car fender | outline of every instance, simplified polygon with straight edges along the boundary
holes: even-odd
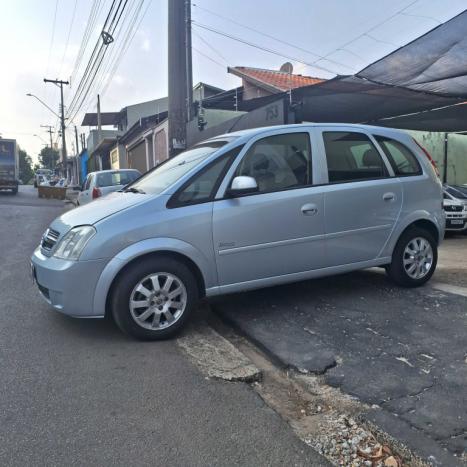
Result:
[[[102,317],[105,313],[107,297],[113,281],[122,268],[133,260],[146,254],[158,252],[172,252],[180,254],[188,258],[196,264],[202,274],[206,287],[211,287],[215,285],[216,277],[212,270],[212,265],[206,257],[196,248],[187,242],[172,238],[154,238],[143,240],[126,247],[113,257],[107,264],[101,274],[96,285],[93,303],[93,314]]]
[[[389,257],[391,256],[397,242],[404,230],[410,225],[417,221],[424,220],[431,221],[438,230],[440,243],[444,236],[445,220],[442,212],[438,213],[431,213],[426,210],[418,210],[406,214],[405,217],[402,213],[398,221],[387,242],[383,248],[379,256],[382,257]]]

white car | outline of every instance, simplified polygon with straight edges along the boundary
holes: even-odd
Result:
[[[443,206],[446,216],[446,231],[465,231],[467,228],[467,195],[453,187],[446,185],[443,188]]]
[[[138,170],[132,169],[126,169],[122,170],[106,170],[89,173],[84,183],[78,196],[77,203],[79,205],[83,205],[92,201],[109,193],[117,191],[121,189],[141,176],[141,174]]]

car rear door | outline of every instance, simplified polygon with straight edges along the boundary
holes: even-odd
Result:
[[[396,178],[388,160],[371,135],[360,129],[333,126],[327,128],[321,126],[321,143],[326,159],[328,182],[323,188],[324,197],[326,242],[328,255],[328,266],[335,266],[369,261],[378,257],[389,238],[401,211],[402,203],[402,186],[400,180]]]
[[[219,192],[222,197],[213,202],[213,242],[220,286],[293,274],[323,267],[326,263],[324,239],[324,200],[320,187],[312,186],[313,176],[319,164],[313,154],[309,131],[305,128],[274,131],[256,137],[249,141],[228,172]],[[224,195],[233,177],[241,175],[253,176],[259,185],[259,192],[239,197],[231,198]]]

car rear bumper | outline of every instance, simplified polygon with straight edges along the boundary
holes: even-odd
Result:
[[[102,271],[107,263],[104,259],[88,261],[69,261],[45,256],[38,247],[34,252],[31,259],[31,275],[42,297],[57,311],[75,317],[102,317],[103,315],[95,314],[93,308],[94,297],[96,285]]]

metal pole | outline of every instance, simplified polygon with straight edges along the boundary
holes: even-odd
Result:
[[[168,117],[169,157],[173,157],[186,148],[187,96],[187,73],[186,40],[186,0],[168,0],[168,95]]]
[[[446,132],[444,135],[444,160],[443,183],[446,184],[447,182],[448,159],[448,138],[449,134]]]
[[[186,77],[187,95],[187,122],[192,121],[193,105],[193,89],[192,66],[192,41],[191,8],[191,0],[185,0],[185,38],[186,60]]]
[[[76,150],[76,155],[78,156],[80,151],[79,150],[78,134],[77,127],[75,124],[74,128],[75,130],[75,134]]]
[[[97,144],[99,144],[101,140],[101,134],[102,130],[101,117],[100,97],[100,96],[98,93],[97,98],[97,118],[98,136],[98,140]]]

